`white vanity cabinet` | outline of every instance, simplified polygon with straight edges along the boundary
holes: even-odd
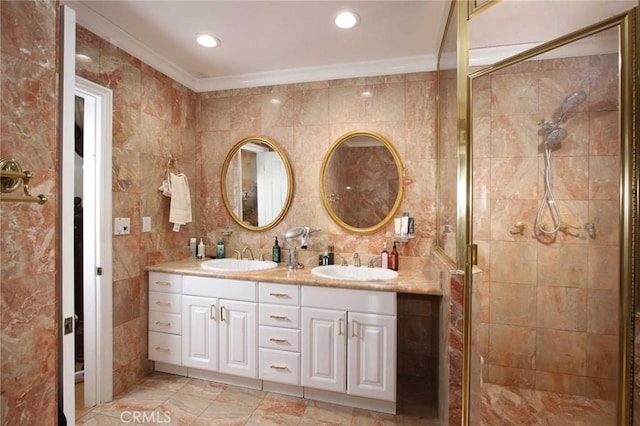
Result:
[[[396,400],[396,326],[397,318],[395,293],[305,286],[302,290],[302,386],[336,392],[346,393],[353,396],[392,401]]]
[[[183,329],[182,344],[182,366],[224,373],[242,377],[257,378],[257,283],[226,279],[184,276],[182,294]]]
[[[178,275],[152,272],[149,276],[149,317],[148,328],[149,332],[148,351],[148,356],[150,360],[180,365],[181,361],[182,337],[181,294],[182,277]]]
[[[300,286],[269,283],[259,283],[259,378],[263,380],[287,385],[300,386],[300,308],[299,304]]]

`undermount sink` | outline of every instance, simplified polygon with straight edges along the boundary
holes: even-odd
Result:
[[[205,269],[220,272],[238,272],[259,271],[272,269],[277,267],[277,263],[270,261],[268,261],[227,258],[222,258],[220,259],[213,259],[202,262],[201,267]]]
[[[398,274],[396,271],[379,267],[371,268],[363,266],[359,267],[351,266],[329,265],[315,267],[310,271],[313,275],[324,278],[331,279],[353,281],[371,281],[388,280],[397,278]]]

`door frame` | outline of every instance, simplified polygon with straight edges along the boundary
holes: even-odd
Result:
[[[60,25],[60,109],[59,144],[60,159],[59,202],[59,233],[60,237],[58,249],[60,278],[59,289],[60,304],[59,373],[59,401],[68,425],[75,425],[75,336],[73,332],[74,304],[74,207],[75,96],[79,89],[93,106],[92,118],[96,124],[91,132],[85,131],[85,137],[95,141],[91,148],[85,143],[84,156],[86,160],[92,152],[93,163],[92,178],[95,203],[85,211],[93,211],[94,224],[92,241],[96,243],[89,257],[94,259],[91,263],[91,276],[86,276],[90,266],[83,266],[85,285],[90,282],[95,290],[93,302],[94,310],[90,312],[85,304],[86,311],[92,314],[86,318],[95,328],[95,345],[86,345],[85,362],[94,365],[95,376],[86,375],[84,380],[90,380],[85,385],[86,393],[95,395],[88,405],[93,405],[109,401],[113,398],[113,370],[112,313],[111,196],[112,94],[110,90],[75,76],[76,17],[74,9],[62,4],[59,9]],[[96,266],[102,266],[103,272],[102,276],[97,275]],[[65,332],[65,320],[73,325]],[[85,167],[83,178],[89,173]],[[89,292],[85,291],[85,303]]]

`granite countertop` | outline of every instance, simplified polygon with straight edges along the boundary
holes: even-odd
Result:
[[[440,280],[433,277],[433,273],[426,268],[426,263],[413,260],[401,260],[397,278],[391,280],[377,281],[352,281],[328,279],[316,276],[311,273],[312,267],[305,266],[303,269],[289,270],[284,263],[279,264],[277,268],[268,270],[245,272],[218,272],[205,269],[200,266],[201,260],[188,258],[182,260],[163,263],[145,267],[147,271],[197,276],[238,279],[264,282],[298,284],[324,287],[345,288],[417,294],[442,295]],[[402,264],[408,265],[403,269]]]

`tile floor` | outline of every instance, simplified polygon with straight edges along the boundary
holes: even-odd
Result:
[[[76,392],[76,425],[151,425],[155,424],[172,425],[331,425],[417,425],[438,426],[435,387],[418,378],[400,377],[398,385],[398,415],[392,415],[254,390],[162,373],[153,373],[126,393],[118,396],[110,403],[91,409],[82,408],[81,390]]]

